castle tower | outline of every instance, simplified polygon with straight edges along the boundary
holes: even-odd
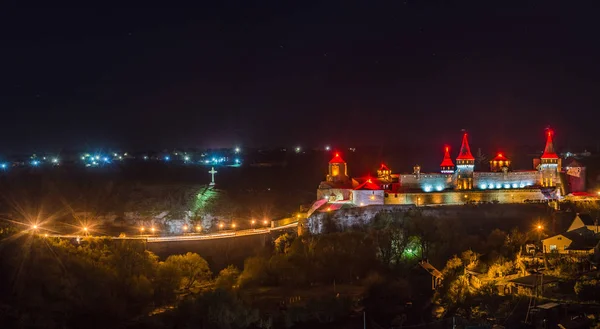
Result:
[[[391,180],[391,171],[383,162],[380,167],[377,171],[378,178],[384,180]]]
[[[328,174],[326,180],[329,182],[340,183],[349,181],[349,178],[347,174],[347,164],[341,157],[337,152],[334,157],[329,161],[329,167]]]
[[[494,172],[507,171],[510,167],[511,162],[502,152],[498,153],[496,157],[490,161],[490,171]]]
[[[467,133],[464,133],[460,150],[458,157],[456,159],[456,165],[457,185],[457,189],[468,190],[473,188],[473,177],[474,165],[475,159],[471,153],[470,148],[468,142]]]
[[[542,153],[539,169],[541,173],[541,185],[545,187],[552,187],[556,186],[559,181],[558,173],[560,169],[561,160],[555,152],[553,144],[553,136],[554,132],[549,128],[547,131],[547,137],[545,149],[543,155]]]
[[[440,169],[441,173],[447,174],[451,174],[454,173],[455,169],[454,163],[452,161],[450,157],[449,150],[449,146],[445,146],[445,152],[443,160],[441,164],[440,165]]]

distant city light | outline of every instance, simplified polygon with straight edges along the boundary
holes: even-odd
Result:
[[[240,163],[240,160],[239,159],[235,159],[235,163],[238,164]]]
[[[169,161],[170,159],[170,157],[169,156],[165,156],[164,159],[165,161]]]
[[[239,153],[240,152],[240,148],[238,147],[235,148],[235,153]]]
[[[108,157],[104,157],[103,160],[105,162],[109,162],[109,161]]]
[[[487,187],[487,185],[485,184],[481,184],[480,187],[480,189],[486,189]]]
[[[7,164],[6,163],[2,163],[1,165],[0,163],[0,167],[3,169],[6,169],[7,168]]]
[[[99,154],[98,156],[97,154],[95,157],[96,160],[99,160],[100,158]]]
[[[145,160],[149,159],[148,158],[148,156],[144,155],[143,158]]]
[[[184,161],[189,161],[190,159],[190,157],[189,156],[185,156],[184,159]]]
[[[38,166],[40,163],[40,161],[36,160],[34,160],[30,163],[34,166]]]
[[[53,158],[52,161],[52,163],[56,163],[55,164],[59,162],[58,158]]]
[[[295,148],[295,152],[297,153],[300,153],[301,152],[301,148],[299,146]]]
[[[325,150],[327,151],[331,151],[329,150],[331,149],[329,145],[327,145],[326,147],[325,145]]]
[[[81,156],[81,160],[85,160],[85,156]]]

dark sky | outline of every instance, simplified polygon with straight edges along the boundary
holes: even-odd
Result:
[[[100,2],[104,7],[82,8],[86,1],[75,2],[62,8],[34,6],[34,2],[19,2],[31,6],[18,8],[3,5],[0,9],[0,107],[3,113],[0,134],[0,150],[88,147],[134,147],[260,145],[387,145],[412,143],[426,145],[459,144],[461,129],[466,128],[477,143],[494,146],[543,143],[543,128],[554,126],[558,145],[597,145],[600,115],[600,25],[593,2],[521,1],[513,7],[509,1],[460,1],[460,6],[446,1],[218,1],[198,1],[194,8],[159,8],[171,2],[145,2],[139,8],[121,8],[123,2]]]

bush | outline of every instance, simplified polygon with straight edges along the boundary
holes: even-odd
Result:
[[[240,272],[238,268],[230,264],[228,267],[220,271],[219,275],[216,280],[215,285],[219,288],[225,289],[229,289],[233,288],[237,285],[240,274]]]

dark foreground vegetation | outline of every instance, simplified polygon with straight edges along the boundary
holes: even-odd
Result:
[[[284,234],[269,242],[252,257],[247,258],[242,269],[232,266],[213,273],[207,262],[197,254],[172,255],[162,261],[146,249],[144,243],[103,238],[88,238],[78,241],[60,240],[17,231],[10,225],[3,226],[0,249],[0,322],[4,328],[310,328],[326,325],[347,328],[361,328],[365,317],[368,324],[385,328],[426,324],[430,327],[447,328],[452,321],[461,325],[502,324],[511,327],[518,326],[524,319],[524,296],[517,294],[499,294],[494,284],[506,277],[525,271],[531,264],[523,249],[527,242],[539,238],[538,232],[514,229],[470,232],[462,227],[468,223],[452,223],[415,213],[381,213],[369,227],[357,227],[349,231],[314,235]],[[582,277],[577,267],[550,258],[548,265],[565,278],[574,278],[569,289],[574,301],[598,300],[597,277],[592,272]],[[427,259],[442,271],[445,278],[437,291],[431,290],[431,275],[418,265],[422,259]],[[475,284],[473,273],[480,273]]]

